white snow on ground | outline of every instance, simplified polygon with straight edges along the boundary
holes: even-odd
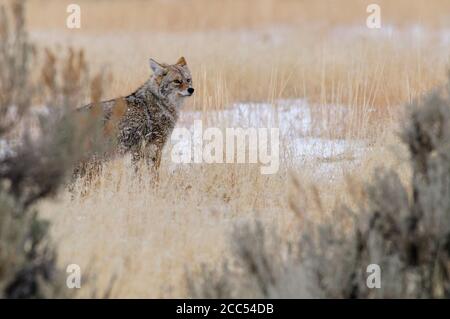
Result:
[[[220,123],[220,127],[238,127],[247,128],[251,127],[260,128],[275,127],[279,128],[282,135],[294,130],[299,134],[303,135],[308,133],[311,126],[311,116],[310,109],[306,101],[302,99],[293,99],[291,100],[278,100],[271,103],[235,103],[230,107],[222,110],[198,111],[187,111],[182,113],[179,125],[184,127],[189,124],[194,120],[203,119],[209,122]]]
[[[177,127],[187,128],[193,136],[195,120],[202,120],[203,132],[209,127],[215,127],[220,128],[224,137],[226,128],[280,128],[280,161],[295,165],[314,164],[317,172],[328,174],[339,168],[341,164],[356,164],[367,148],[366,141],[347,139],[329,139],[315,135],[313,130],[311,108],[305,99],[293,99],[291,100],[278,100],[271,103],[236,103],[224,110],[204,111],[183,111]],[[191,144],[187,141],[177,141],[177,145],[189,152],[188,148]],[[337,114],[346,111],[342,106],[328,106]],[[171,150],[173,145],[169,141],[167,151]]]

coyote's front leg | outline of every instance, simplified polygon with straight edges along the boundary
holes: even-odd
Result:
[[[158,144],[152,144],[154,143],[147,145],[144,149],[144,156],[145,162],[147,166],[152,172],[154,175],[157,182],[159,181],[159,169],[161,161],[162,153],[162,147]]]
[[[158,170],[159,172],[159,168],[161,163],[162,152],[162,148],[161,147],[157,147],[159,148],[157,149],[155,158],[154,162],[154,166],[157,172]]]

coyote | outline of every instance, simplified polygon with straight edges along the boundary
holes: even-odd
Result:
[[[181,57],[175,64],[171,65],[159,63],[152,59],[148,60],[153,73],[149,80],[134,92],[127,96],[101,102],[100,107],[103,113],[104,122],[107,126],[109,120],[116,114],[118,108],[122,108],[123,112],[117,122],[117,133],[118,151],[122,154],[130,153],[134,164],[143,159],[157,171],[160,165],[162,150],[168,138],[172,132],[179,116],[180,109],[187,97],[191,97],[194,92],[192,77],[184,57]],[[94,103],[90,103],[80,109],[90,109],[94,108]]]

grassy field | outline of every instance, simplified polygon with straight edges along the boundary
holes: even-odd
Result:
[[[150,76],[148,57],[173,64],[179,56],[185,56],[193,73],[196,93],[183,111],[181,122],[189,126],[192,113],[214,126],[223,127],[227,116],[213,116],[221,110],[232,108],[234,103],[264,102],[272,105],[276,114],[281,100],[301,99],[308,102],[311,113],[311,132],[306,137],[345,141],[348,150],[328,156],[293,157],[288,146],[281,149],[283,160],[278,174],[262,176],[257,166],[244,164],[171,165],[169,151],[164,154],[160,184],[155,186],[149,173],[143,170],[137,179],[126,160],[118,160],[107,165],[87,195],[73,196],[63,191],[56,200],[41,203],[41,211],[52,221],[52,233],[58,246],[60,266],[75,263],[89,271],[89,277],[79,292],[79,296],[101,295],[110,290],[112,297],[184,297],[188,295],[185,279],[186,270],[198,272],[202,264],[217,265],[229,252],[229,237],[234,226],[257,219],[281,232],[288,242],[298,237],[295,214],[290,209],[292,176],[297,176],[303,186],[322,198],[320,210],[313,203],[305,204],[312,214],[317,211],[330,213],[336,202],[351,202],[350,189],[371,178],[373,168],[380,165],[394,167],[406,181],[410,173],[404,162],[407,153],[398,143],[397,131],[403,115],[403,105],[444,82],[450,55],[450,4],[447,0],[377,1],[381,8],[382,29],[371,30],[366,27],[366,6],[373,1],[328,1],[260,0],[236,1],[187,0],[161,1],[80,0],[82,29],[68,30],[65,25],[67,0],[29,0],[27,18],[31,37],[38,47],[49,47],[63,56],[68,47],[84,49],[93,74],[102,69],[110,78],[104,92],[104,99],[131,93]],[[282,136],[282,147],[294,138],[305,137],[302,132]],[[361,141],[367,146],[359,154],[352,146]],[[345,107],[343,115],[336,115],[336,107]],[[80,180],[77,186],[81,195],[84,186]],[[253,116],[262,116],[256,108]]]
[[[430,4],[424,1],[381,1],[383,29],[371,30],[365,27],[367,1],[237,1],[128,1],[80,1],[82,21],[81,30],[68,30],[65,25],[65,7],[71,1],[34,0],[29,3],[28,15],[33,37],[39,45],[52,47],[59,52],[67,45],[84,48],[94,70],[104,69],[111,74],[112,80],[106,89],[105,97],[113,97],[130,93],[149,76],[148,58],[152,57],[167,62],[174,61],[183,54],[192,68],[198,92],[189,106],[200,110],[222,108],[235,101],[269,101],[279,98],[304,97],[319,105],[336,104],[347,105],[356,111],[351,114],[356,117],[346,121],[351,134],[359,134],[368,129],[368,122],[378,121],[378,117],[389,118],[395,115],[400,105],[442,82],[445,78],[448,59],[448,21],[444,17],[450,6],[447,2],[437,0]],[[374,111],[367,115],[366,109]]]

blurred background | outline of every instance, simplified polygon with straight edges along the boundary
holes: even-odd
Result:
[[[32,37],[39,45],[54,47],[60,53],[68,45],[84,49],[95,69],[106,69],[113,77],[106,90],[107,97],[128,94],[149,77],[148,58],[152,57],[162,62],[173,63],[181,55],[185,56],[194,74],[198,91],[190,106],[200,110],[222,108],[236,101],[268,101],[278,98],[307,98],[320,105],[341,104],[356,108],[364,107],[371,110],[371,118],[392,116],[397,106],[445,80],[450,42],[450,2],[443,0],[416,0],[376,1],[381,10],[381,29],[370,29],[365,25],[369,14],[367,8],[371,1],[359,0],[227,0],[223,1],[207,0],[82,0],[75,2],[81,7],[81,29],[66,28],[67,6],[72,1],[58,0],[30,0],[27,9],[27,19]],[[363,118],[359,111],[357,120],[366,123],[374,119]],[[363,128],[352,128],[352,135]]]

